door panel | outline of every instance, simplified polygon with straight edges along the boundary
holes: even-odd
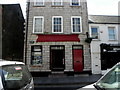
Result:
[[[75,72],[79,72],[83,71],[83,50],[81,49],[73,49],[73,60],[74,64],[73,62],[74,66],[74,70]]]
[[[56,47],[52,47],[51,50],[51,70],[56,71],[63,71],[64,69],[64,59],[65,57],[64,48],[60,48],[59,46],[59,49],[57,45]]]

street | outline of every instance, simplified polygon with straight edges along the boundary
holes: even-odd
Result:
[[[69,86],[35,86],[35,90],[75,90],[83,86],[79,85],[73,85],[75,86],[71,85],[67,85]]]
[[[34,80],[35,90],[75,90],[82,87],[93,83],[97,81],[101,76],[102,75],[87,75],[83,76],[71,76],[57,77],[34,77]]]

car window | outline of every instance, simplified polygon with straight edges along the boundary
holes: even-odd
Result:
[[[118,90],[118,87],[120,90],[120,65],[118,65],[116,66],[103,77],[96,85],[97,85],[102,88],[106,88],[108,90],[112,89],[111,88],[115,90]]]
[[[31,75],[25,65],[11,65],[7,66],[4,66],[2,67],[3,71],[4,79],[4,88],[9,89],[17,89],[15,90],[22,88],[28,84],[30,83],[32,77],[31,76]]]

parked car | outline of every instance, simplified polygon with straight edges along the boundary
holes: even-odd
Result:
[[[95,83],[84,87],[77,90],[87,90],[85,89],[94,90],[120,90],[120,63],[118,63],[114,66],[104,75]]]
[[[33,78],[32,77],[29,71],[25,65],[24,63],[15,61],[4,61],[0,60],[0,90],[33,90],[34,88]]]

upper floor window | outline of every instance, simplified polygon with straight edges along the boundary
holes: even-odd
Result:
[[[71,0],[71,5],[74,6],[79,6],[80,4],[80,0]]]
[[[52,5],[58,6],[63,5],[63,0],[53,0],[52,3]]]
[[[81,17],[77,16],[72,16],[71,19],[71,25],[72,33],[81,33],[82,32],[82,28]]]
[[[91,34],[92,38],[97,39],[98,39],[99,35],[98,37],[98,27],[91,27]]]
[[[52,32],[55,33],[63,33],[63,20],[62,16],[53,16],[52,21]]]
[[[40,16],[35,16],[33,22],[33,33],[43,33],[44,21],[44,17]]]
[[[34,0],[34,6],[44,6],[44,0]]]
[[[109,40],[115,40],[115,27],[108,27]]]

